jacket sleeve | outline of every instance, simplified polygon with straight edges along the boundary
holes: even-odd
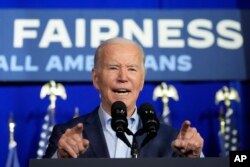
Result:
[[[60,138],[63,134],[65,132],[66,128],[63,124],[58,124],[54,126],[53,130],[49,139],[49,143],[44,156],[42,157],[45,158],[51,158],[57,150],[58,149],[57,145]]]

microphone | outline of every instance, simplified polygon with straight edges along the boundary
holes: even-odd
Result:
[[[111,118],[112,116],[111,125],[112,128],[115,132],[124,133],[126,128],[127,128],[128,124],[127,117],[127,109],[125,104],[121,101],[117,101],[113,103],[111,107]]]
[[[122,140],[128,147],[131,147],[131,145],[125,135],[125,131],[126,133],[128,130],[127,111],[126,105],[121,101],[117,101],[113,103],[111,107],[111,117],[112,117],[111,121],[111,125],[112,129],[116,132],[116,136]]]
[[[143,131],[147,133],[147,135],[145,139],[143,141],[141,145],[142,148],[145,144],[146,144],[157,135],[158,130],[160,125],[159,121],[157,117],[154,109],[152,105],[148,103],[143,103],[139,108],[138,113],[142,121],[143,127]]]

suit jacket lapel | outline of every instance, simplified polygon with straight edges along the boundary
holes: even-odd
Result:
[[[109,157],[108,149],[107,146],[103,132],[101,124],[98,113],[98,109],[96,109],[92,115],[87,119],[84,127],[84,131],[86,136],[89,140],[90,142],[90,146],[93,150],[97,157]]]
[[[139,136],[136,137],[137,142],[139,147],[140,147],[143,141],[146,136],[145,132],[143,135]],[[144,150],[145,145],[142,149],[141,147],[139,151],[139,157],[138,155],[139,158],[144,157],[144,152],[145,148]],[[142,122],[140,119],[138,129],[141,129],[143,127]]]

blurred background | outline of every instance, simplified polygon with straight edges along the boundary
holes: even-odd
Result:
[[[146,58],[147,76],[144,88],[138,100],[138,107],[141,103],[148,102],[154,106],[158,116],[176,128],[180,128],[182,122],[187,119],[191,121],[203,137],[205,141],[203,152],[209,157],[227,156],[229,150],[250,150],[249,137],[246,133],[250,131],[250,81],[250,60],[249,55],[250,35],[250,2],[242,0],[188,0],[135,0],[114,1],[110,0],[93,0],[89,1],[79,0],[64,1],[34,0],[1,0],[0,5],[0,162],[0,166],[10,165],[10,161],[18,160],[20,167],[27,167],[29,159],[39,157],[38,150],[43,150],[49,134],[49,127],[57,123],[65,122],[78,114],[81,115],[92,111],[100,103],[98,91],[92,86],[90,73],[93,55],[97,45],[105,39],[115,36],[123,36],[135,40],[144,47]],[[56,101],[56,106],[54,114],[49,107],[50,101],[51,85],[47,84],[47,96],[42,99],[40,98],[41,88],[51,80],[61,83],[64,87],[67,96],[65,100],[59,96]],[[10,132],[10,122],[15,122],[14,132]],[[7,158],[12,156],[19,159]],[[40,144],[43,139],[45,144]]]

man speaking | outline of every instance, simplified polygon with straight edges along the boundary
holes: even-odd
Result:
[[[177,156],[194,157],[200,157],[203,145],[203,139],[197,131],[196,128],[192,128],[190,121],[184,121],[179,132],[170,126],[161,124],[157,126],[157,121],[154,117],[153,109],[145,109],[143,114],[151,114],[153,120],[142,120],[146,117],[150,117],[150,115],[143,116],[137,109],[136,102],[140,92],[143,88],[145,76],[144,55],[142,48],[136,43],[127,39],[121,38],[113,38],[106,41],[99,46],[96,51],[94,61],[94,67],[92,71],[92,76],[93,84],[100,93],[101,100],[100,105],[94,111],[89,114],[78,117],[64,124],[59,124],[54,127],[46,153],[43,157],[48,158],[54,157],[61,158],[85,158],[129,158],[134,155],[130,153],[135,148],[132,143],[141,144],[137,153],[139,158],[146,157],[173,157]],[[111,109],[117,101],[126,107],[114,111],[118,111],[119,118],[118,123],[114,125],[114,114],[111,113]],[[151,130],[145,130],[148,125],[152,125]],[[120,126],[118,128],[113,126]]]

